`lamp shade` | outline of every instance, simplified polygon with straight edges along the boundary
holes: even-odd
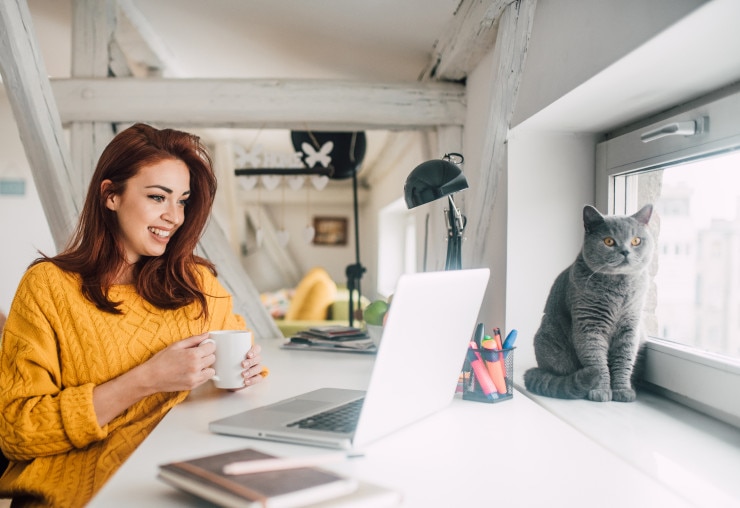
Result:
[[[458,191],[468,188],[467,180],[458,166],[449,160],[445,159],[435,159],[420,164],[408,175],[404,187],[405,201],[409,209],[428,203]]]

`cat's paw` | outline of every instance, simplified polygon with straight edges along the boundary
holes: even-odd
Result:
[[[588,366],[590,367],[585,367],[575,373],[575,380],[578,386],[590,391],[596,388],[599,384],[601,380],[601,372],[599,368],[594,366]]]
[[[612,391],[612,400],[620,402],[633,402],[636,398],[636,391],[630,388],[624,389],[616,389]]]
[[[607,402],[612,400],[612,389],[594,389],[589,391],[588,395],[588,399],[593,401],[600,402]]]

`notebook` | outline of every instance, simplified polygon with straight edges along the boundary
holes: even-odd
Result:
[[[489,277],[489,270],[485,268],[401,275],[397,284],[367,390],[356,390],[340,388],[322,388],[211,422],[208,428],[214,433],[332,448],[350,449],[362,446],[445,408],[452,400],[468,346],[474,330]],[[342,407],[352,403],[360,409],[355,428],[341,428],[337,430],[320,430],[314,427],[320,419],[316,415]]]

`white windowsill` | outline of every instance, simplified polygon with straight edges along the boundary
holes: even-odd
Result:
[[[525,369],[520,369],[516,374],[516,388],[524,396],[528,397],[574,428],[629,464],[660,482],[696,506],[740,506],[740,483],[737,476],[740,469],[740,430],[649,391],[640,391],[636,403],[599,403],[586,400],[561,400],[533,395],[524,388],[522,376]],[[615,478],[615,488],[629,488],[628,484],[622,486]]]

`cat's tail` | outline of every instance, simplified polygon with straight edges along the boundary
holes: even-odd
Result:
[[[566,399],[579,399],[586,398],[590,390],[596,388],[599,380],[599,372],[598,368],[592,366],[583,368],[569,375],[562,376],[537,367],[527,370],[524,375],[524,380],[526,388],[531,392],[540,395],[557,398]]]

